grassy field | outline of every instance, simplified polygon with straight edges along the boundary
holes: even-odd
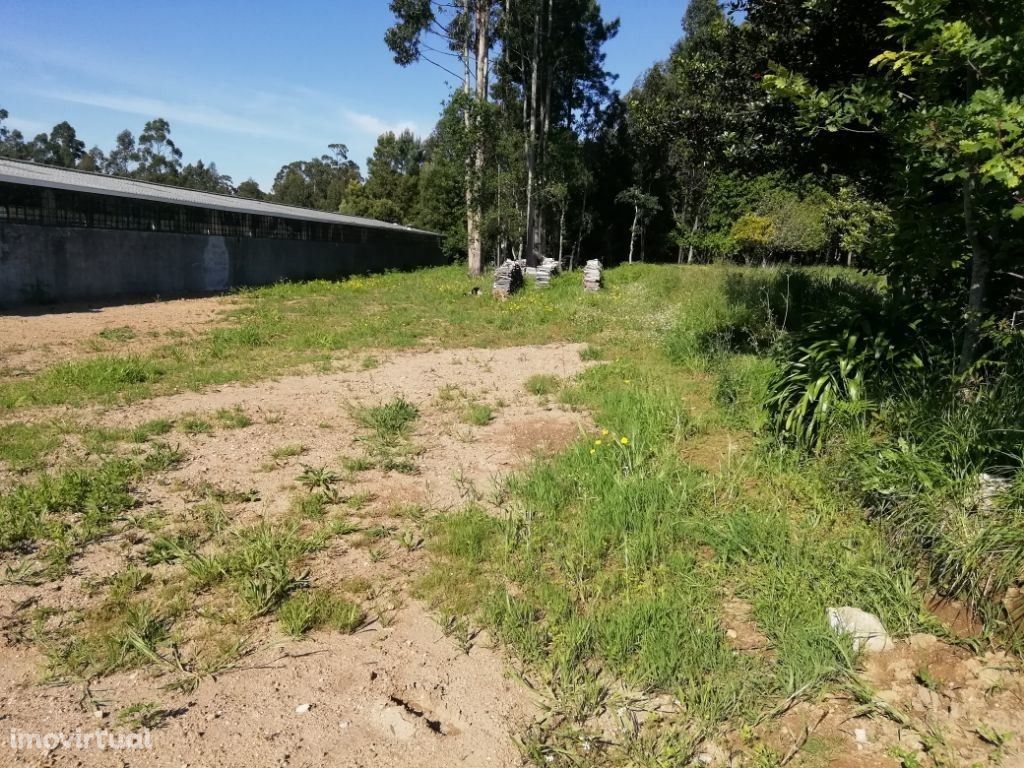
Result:
[[[463,346],[489,347],[563,341],[585,342],[583,358],[600,362],[576,380],[537,375],[525,384],[531,396],[553,398],[592,415],[596,430],[550,460],[539,460],[504,483],[499,516],[472,504],[431,519],[427,541],[432,564],[416,589],[454,633],[484,628],[510,650],[530,684],[546,691],[553,714],[522,737],[524,754],[541,764],[682,765],[693,759],[701,743],[725,729],[748,734],[793,702],[844,689],[872,706],[873,698],[856,679],[854,647],[827,627],[826,607],[851,604],[878,615],[892,635],[944,631],[926,609],[917,566],[892,547],[883,529],[868,522],[853,496],[837,486],[825,463],[806,459],[764,440],[761,402],[774,366],[768,353],[783,334],[827,304],[828,290],[869,287],[864,280],[818,269],[796,280],[777,270],[637,265],[608,270],[606,291],[584,294],[575,275],[558,276],[546,292],[530,289],[502,304],[470,293],[473,284],[456,267],[327,283],[287,284],[249,291],[229,324],[188,348],[169,345],[141,358],[102,357],[56,365],[24,380],[0,382],[0,460],[26,477],[0,495],[0,551],[39,545],[51,578],[130,506],[130,483],[175,461],[165,436],[173,430],[200,432],[244,426],[246,413],[229,411],[187,423],[151,422],[121,431],[102,430],[68,416],[59,421],[33,418],[36,406],[125,403],[156,395],[307,370],[373,367],[380,351]],[[198,590],[231,589],[251,617],[275,613],[285,633],[299,635],[318,625],[352,631],[363,617],[349,596],[315,591],[295,594],[294,562],[348,528],[322,511],[337,476],[324,469],[304,476],[312,498],[298,505],[295,526],[221,534],[213,514],[200,541],[166,540],[153,549],[153,561],[179,563]],[[165,613],[146,605],[124,614],[108,606],[93,636],[56,639],[49,651],[61,673],[85,675],[142,664],[162,638]],[[402,472],[415,407],[401,400],[352,414],[364,430],[365,466]],[[594,719],[617,702],[659,693],[680,702],[680,709],[637,728],[634,739],[603,745]],[[46,466],[65,435],[89,441],[99,459],[90,466]],[[469,403],[461,419],[482,426],[494,418],[490,405]],[[784,756],[750,747],[760,765],[780,765]],[[753,635],[756,647],[737,653],[736,630]],[[196,554],[206,539],[223,543],[215,557]],[[130,460],[123,457],[125,444],[139,446]]]

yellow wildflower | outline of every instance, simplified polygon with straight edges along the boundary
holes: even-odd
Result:
[[[601,435],[604,436],[610,435],[609,434],[609,430],[607,429],[602,429],[601,431]]]
[[[591,455],[597,454],[596,453],[596,449],[593,448],[589,451]]]
[[[620,443],[623,445],[628,445],[630,442],[628,438],[624,436],[620,438]]]
[[[603,441],[599,439],[598,439],[594,441],[594,445],[597,446],[598,446],[602,445]]]

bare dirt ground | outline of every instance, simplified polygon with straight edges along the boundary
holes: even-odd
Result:
[[[209,433],[175,430],[163,438],[183,451],[185,462],[145,483],[138,516],[156,516],[169,534],[195,524],[197,506],[213,489],[225,496],[231,529],[288,519],[302,490],[296,479],[304,466],[329,467],[341,473],[340,492],[353,502],[344,511],[361,531],[384,531],[378,539],[359,533],[334,539],[306,563],[313,587],[362,583],[357,591],[368,622],[352,635],[320,629],[301,639],[289,639],[272,619],[257,620],[237,661],[190,690],[168,689],[174,671],[148,667],[75,684],[41,683],[45,659],[31,637],[30,611],[54,608],[57,619],[97,603],[95,584],[144,561],[148,538],[123,531],[89,546],[64,579],[37,586],[0,586],[0,739],[16,733],[139,732],[124,714],[144,704],[160,712],[150,731],[151,750],[126,751],[64,748],[16,751],[0,743],[0,766],[325,766],[377,767],[512,766],[523,764],[514,737],[542,713],[540,702],[513,674],[514,663],[484,636],[460,637],[415,596],[415,584],[428,566],[422,540],[432,516],[473,502],[492,510],[500,499],[503,478],[535,457],[550,455],[593,427],[586,416],[525,392],[524,381],[536,373],[570,377],[584,369],[578,344],[381,354],[379,367],[357,371],[358,360],[339,359],[335,371],[161,397],[126,407],[76,409],[76,421],[123,428],[158,419],[207,421]],[[979,653],[919,634],[864,660],[863,678],[875,692],[862,701],[842,694],[796,703],[756,729],[756,736],[792,765],[881,766],[917,765],[899,756],[928,753],[936,765],[1024,766],[1019,736],[1024,684],[1018,662],[999,653]],[[232,300],[206,298],[41,317],[0,317],[5,366],[28,370],[59,359],[98,353],[104,344],[156,344],[169,333],[195,334],[219,321]],[[351,408],[378,405],[401,396],[419,409],[412,436],[414,472],[341,469],[364,452]],[[745,604],[732,599],[724,605],[723,626],[737,653],[773,653]],[[686,459],[714,474],[744,448],[742,437],[717,431],[686,449]],[[750,764],[750,733],[724,735],[702,746],[699,763],[718,766]],[[465,406],[475,401],[494,409],[491,423],[473,425],[464,418]],[[253,423],[232,429],[217,420],[217,411],[240,409]],[[130,326],[135,336],[122,342],[95,341],[101,330]],[[73,460],[82,449],[71,436],[56,460]],[[59,408],[28,415],[48,418]]]
[[[475,501],[487,507],[503,476],[536,456],[558,451],[588,426],[584,418],[524,392],[523,383],[532,374],[572,375],[583,369],[578,345],[396,354],[374,370],[285,377],[280,380],[154,399],[130,407],[77,411],[78,417],[99,425],[132,425],[158,418],[207,417],[219,409],[241,408],[254,422],[247,426],[194,435],[176,432],[166,436],[186,453],[186,462],[146,485],[142,513],[157,512],[169,530],[188,522],[203,487],[243,492],[229,507],[232,527],[284,519],[299,488],[295,480],[303,465],[337,467],[361,451],[350,407],[357,404],[372,406],[403,396],[421,411],[413,433],[415,473],[406,474],[369,469],[345,477],[341,491],[365,501],[351,514],[361,529],[391,529],[395,534],[372,544],[351,536],[335,539],[307,565],[315,585],[360,581],[371,585],[362,598],[370,621],[352,636],[320,630],[301,640],[288,640],[271,620],[264,621],[246,642],[252,650],[232,668],[205,680],[191,693],[164,691],[170,677],[147,670],[110,675],[88,685],[39,685],[44,658],[25,637],[27,608],[51,607],[61,616],[96,601],[87,586],[141,562],[146,543],[122,533],[91,546],[64,580],[39,586],[8,586],[0,590],[0,716],[7,731],[37,733],[125,729],[116,716],[134,705],[155,703],[163,713],[161,724],[151,732],[152,750],[121,752],[56,748],[50,752],[0,750],[0,764],[49,765],[260,766],[507,766],[521,762],[512,736],[537,714],[526,688],[509,677],[507,661],[480,636],[466,644],[444,634],[437,618],[410,595],[410,588],[426,566],[418,538],[433,513]],[[490,403],[496,416],[488,425],[472,426],[460,417],[465,402]]]
[[[108,306],[72,306],[27,308],[0,314],[0,375],[14,376],[27,374],[53,363],[115,351],[119,354],[139,353],[169,341],[189,339],[223,322],[223,314],[234,306],[238,300],[232,297],[206,297]]]

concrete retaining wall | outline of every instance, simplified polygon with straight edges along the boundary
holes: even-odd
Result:
[[[366,229],[363,243],[340,243],[177,234],[0,223],[0,306],[43,302],[90,301],[129,297],[190,295],[222,291],[233,287],[262,285],[284,280],[337,279],[348,275],[445,264],[437,236]]]

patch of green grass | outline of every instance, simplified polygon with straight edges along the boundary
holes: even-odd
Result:
[[[36,423],[26,423],[15,422],[0,425],[0,459],[12,469],[20,472],[42,468],[44,457],[60,445],[62,431],[58,424],[52,422]]]
[[[462,416],[464,422],[477,426],[484,426],[490,423],[494,418],[494,411],[491,406],[483,403],[470,403],[464,410]]]
[[[684,267],[642,264],[606,270],[606,289],[598,294],[584,295],[573,275],[556,275],[547,291],[526,290],[497,305],[468,295],[472,282],[458,266],[330,281],[283,284],[239,291],[240,306],[227,320],[232,324],[200,335],[190,344],[169,343],[137,356],[105,356],[53,366],[25,379],[0,382],[0,407],[11,409],[35,405],[124,401],[238,381],[251,381],[331,359],[339,349],[355,353],[435,345],[442,338],[446,346],[502,347],[512,344],[539,344],[557,341],[588,342],[607,350],[651,341],[663,329],[649,319],[680,314],[706,315],[708,306],[724,305],[722,287],[731,275],[741,271],[726,267]]]
[[[374,462],[367,456],[344,457],[341,463],[343,468],[348,472],[361,472],[374,468]]]
[[[556,375],[542,374],[534,374],[527,379],[524,385],[527,392],[534,395],[541,396],[552,395],[558,392],[561,387],[561,380]]]
[[[356,407],[351,410],[353,419],[368,432],[359,437],[366,451],[367,457],[375,467],[387,471],[411,472],[415,470],[412,458],[416,451],[409,439],[412,429],[412,425],[419,416],[417,407],[400,397],[388,403],[374,407]]]
[[[584,361],[596,361],[603,360],[605,356],[604,350],[602,348],[592,345],[586,345],[580,352],[580,359]]]
[[[306,574],[295,572],[294,566],[298,559],[313,549],[310,540],[303,537],[295,525],[276,526],[264,523],[241,531],[233,536],[225,549],[210,555],[193,554],[182,558],[182,562],[197,588],[204,589],[223,582],[228,584],[249,616],[260,616],[272,611],[290,592],[306,583]]]
[[[114,522],[137,503],[130,490],[141,472],[138,463],[114,458],[96,467],[86,467],[53,474],[43,474],[31,481],[19,484],[0,496],[0,551],[25,550],[45,542],[56,551],[74,549],[107,533]]]
[[[211,422],[202,417],[193,415],[183,417],[177,421],[177,428],[182,432],[190,436],[202,435],[208,435],[213,433],[213,426]]]
[[[47,658],[48,675],[55,679],[86,678],[105,675],[116,671],[133,669],[153,662],[162,663],[162,646],[169,641],[170,619],[149,602],[141,601],[118,606],[108,603],[87,621],[82,620],[43,640],[43,650]]]
[[[321,519],[326,515],[328,503],[323,494],[314,492],[300,495],[293,498],[291,506],[294,513],[301,517],[315,519]]]
[[[229,409],[219,409],[215,414],[215,418],[220,425],[226,428],[233,429],[237,429],[247,427],[253,423],[252,418],[239,406],[237,405]]]
[[[353,409],[352,415],[358,424],[374,432],[376,436],[382,440],[394,440],[406,437],[419,413],[417,407],[402,398],[398,398],[381,406]]]
[[[361,608],[356,604],[327,590],[318,589],[297,592],[282,603],[277,610],[277,616],[282,629],[285,633],[295,637],[301,636],[315,629],[326,627],[348,634],[355,631],[365,622],[365,615]]]
[[[283,445],[271,451],[271,458],[275,460],[283,460],[289,458],[293,458],[304,454],[308,450],[305,445],[297,443],[292,443]]]
[[[681,701],[685,717],[663,728],[683,727],[692,747],[722,724],[752,724],[790,695],[806,696],[846,676],[855,662],[851,646],[827,627],[826,607],[852,604],[878,614],[891,632],[899,636],[922,627],[923,610],[912,564],[903,561],[829,478],[770,453],[760,454],[723,476],[710,477],[683,462],[681,447],[699,441],[708,428],[734,424],[751,430],[758,422],[757,410],[743,389],[764,379],[764,365],[759,358],[723,357],[715,364],[728,380],[717,385],[672,359],[659,347],[622,352],[613,363],[591,368],[563,389],[562,400],[593,413],[599,433],[509,479],[507,517],[500,519],[473,508],[439,517],[426,537],[433,564],[416,588],[445,616],[482,623],[558,694],[555,705],[585,720],[602,709],[591,678],[581,680],[577,671],[596,667],[631,690],[669,692]],[[721,618],[726,598],[748,601],[758,626],[773,644],[771,654],[737,653],[727,641]],[[539,737],[543,754],[566,735],[546,732]],[[641,749],[656,732],[641,728],[631,749]]]
[[[136,357],[118,357],[102,356],[84,360],[61,363],[44,370],[30,379],[8,382],[0,385],[0,407],[9,408],[37,405],[76,404],[87,402],[109,402],[121,397],[132,398],[142,396],[164,377],[164,369],[153,360]]]
[[[132,428],[129,432],[129,441],[136,443],[141,443],[146,442],[154,437],[163,436],[171,432],[174,426],[173,422],[167,419],[156,419],[144,423],[136,427]]]
[[[181,449],[166,442],[152,442],[150,450],[144,457],[142,461],[142,469],[147,472],[159,472],[171,469],[181,464],[184,460],[186,455]]]
[[[133,328],[129,326],[119,326],[121,327],[107,328],[102,330],[97,335],[104,340],[116,342],[125,342],[135,339],[137,335]]]
[[[185,535],[176,536],[159,536],[153,539],[144,555],[144,559],[147,565],[154,565],[162,563],[176,562],[187,558],[194,553],[195,541],[193,537]]]

